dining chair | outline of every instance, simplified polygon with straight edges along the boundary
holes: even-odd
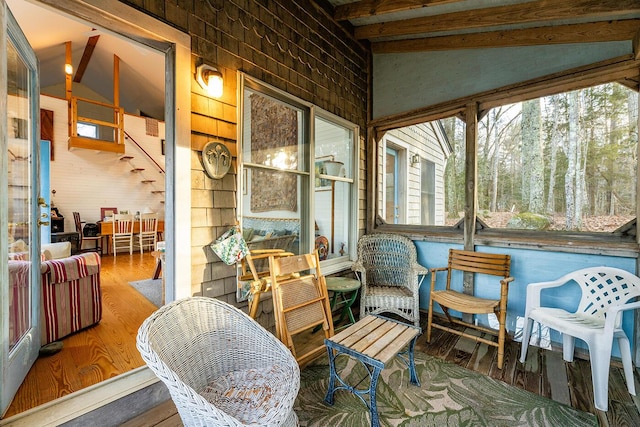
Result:
[[[99,252],[102,256],[102,247],[101,243],[102,239],[102,235],[99,234],[95,236],[84,236],[83,222],[81,219],[79,212],[73,212],[73,214],[76,232],[78,232],[79,236],[78,245],[78,252],[85,252],[92,251]],[[83,249],[83,244],[85,241],[94,242],[94,247],[92,248]]]
[[[124,248],[128,248],[131,255],[133,252],[133,222],[134,220],[133,215],[127,214],[113,214],[112,219],[113,228],[112,241],[113,253],[115,258],[118,249]]]
[[[139,233],[137,234],[138,242],[137,242],[140,249],[140,253],[144,253],[144,248],[148,247],[150,251],[153,251],[156,245],[157,239],[158,217],[158,213],[142,213],[139,217]]]

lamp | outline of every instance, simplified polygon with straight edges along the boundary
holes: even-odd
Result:
[[[218,98],[222,96],[223,92],[223,77],[221,72],[217,68],[204,64],[200,64],[196,70],[196,79],[200,85],[210,96]]]
[[[410,159],[411,166],[416,166],[420,163],[421,159],[419,154],[417,153],[416,153],[412,155]]]
[[[66,63],[64,66],[64,70],[65,74],[70,75],[74,74],[73,73],[73,65],[69,63]]]

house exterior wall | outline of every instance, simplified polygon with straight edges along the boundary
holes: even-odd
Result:
[[[444,144],[439,141],[439,137],[431,125],[427,123],[405,127],[388,131],[380,141],[377,159],[379,165],[385,165],[385,148],[390,143],[397,147],[401,147],[407,156],[402,161],[406,167],[399,171],[399,177],[404,181],[398,185],[406,196],[402,199],[406,202],[402,209],[403,214],[401,224],[421,224],[421,165],[414,166],[410,165],[410,156],[417,153],[421,159],[425,159],[435,164],[435,221],[435,225],[444,225],[445,218],[444,195],[444,175],[448,154],[443,149]],[[378,207],[384,206],[385,188],[384,181],[385,167],[379,167],[377,177],[378,183],[377,187]]]
[[[219,298],[236,305],[236,269],[219,261],[208,245],[236,222],[238,107],[238,72],[242,72],[359,125],[364,133],[366,120],[369,59],[367,51],[329,17],[328,13],[311,1],[223,1],[199,2],[145,1],[122,1],[191,35],[192,44],[192,76],[201,62],[220,68],[224,78],[224,95],[219,99],[208,98],[193,78],[191,95],[192,243],[192,294]],[[211,140],[223,142],[229,149],[234,159],[230,172],[221,180],[213,180],[205,174],[200,158],[202,147]],[[361,188],[359,222],[364,228],[365,194]],[[364,135],[359,142],[359,151],[364,153]]]

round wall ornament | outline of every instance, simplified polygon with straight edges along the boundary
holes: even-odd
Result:
[[[212,179],[220,179],[224,177],[229,170],[231,165],[231,155],[229,149],[223,144],[219,142],[212,142],[214,141],[206,143],[202,151],[202,159],[205,171]]]

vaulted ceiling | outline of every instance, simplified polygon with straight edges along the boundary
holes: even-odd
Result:
[[[24,0],[5,0],[35,52],[40,64],[40,85],[44,93],[64,97],[64,86],[65,42],[71,42],[74,74],[74,88],[84,85],[107,100],[113,100],[114,84],[114,54],[119,57],[119,64],[120,103],[128,113],[149,115],[164,121],[164,55],[148,47],[122,37],[105,29],[97,29],[86,23],[53,10]]]

